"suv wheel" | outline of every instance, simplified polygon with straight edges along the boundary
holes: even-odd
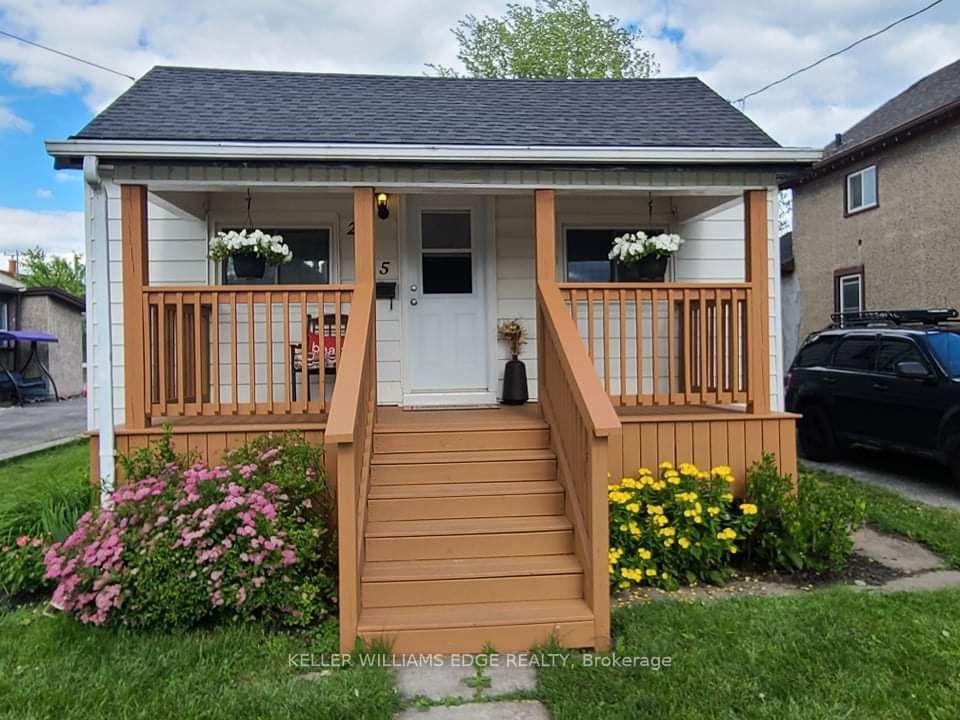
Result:
[[[828,461],[834,459],[839,455],[840,449],[832,422],[827,412],[820,406],[814,405],[803,409],[803,415],[798,424],[800,450],[804,457],[816,461]]]

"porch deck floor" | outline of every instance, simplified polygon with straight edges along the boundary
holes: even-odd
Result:
[[[380,406],[377,411],[377,431],[400,432],[404,431],[419,432],[436,429],[445,430],[465,430],[494,427],[501,429],[544,428],[545,424],[539,403],[528,403],[520,406],[507,406],[503,405],[494,407],[445,409],[416,409],[408,410],[395,406]]]
[[[280,413],[271,415],[265,414],[204,416],[203,415],[165,418],[153,418],[149,430],[160,430],[164,424],[170,424],[175,430],[179,428],[203,429],[216,428],[242,428],[246,430],[265,428],[271,430],[324,427],[328,416],[324,413],[304,414],[286,414]]]

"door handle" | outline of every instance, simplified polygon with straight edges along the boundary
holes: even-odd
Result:
[[[836,383],[836,378],[830,376],[826,376],[822,378],[822,382],[825,384],[832,385]]]
[[[871,387],[875,390],[880,391],[886,391],[888,388],[888,384],[881,382],[873,382]]]

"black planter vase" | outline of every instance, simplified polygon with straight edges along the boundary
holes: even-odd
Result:
[[[232,256],[234,272],[238,278],[257,279],[263,278],[265,272],[266,264],[264,257],[246,254]]]
[[[660,282],[664,280],[668,260],[667,256],[661,257],[654,255],[647,255],[635,263],[629,265],[618,262],[616,266],[617,280],[621,282]]]
[[[506,405],[520,405],[526,403],[529,398],[525,364],[515,356],[505,364],[501,402]]]

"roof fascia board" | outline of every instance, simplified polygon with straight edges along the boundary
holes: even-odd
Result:
[[[811,163],[821,159],[822,151],[811,148],[740,148],[527,146],[342,144],[222,142],[180,142],[70,139],[45,142],[47,153],[54,157],[98,156],[120,159],[157,159],[188,158],[199,159],[324,160],[436,161],[515,162],[661,163],[665,164],[682,163],[698,164],[725,163]]]

